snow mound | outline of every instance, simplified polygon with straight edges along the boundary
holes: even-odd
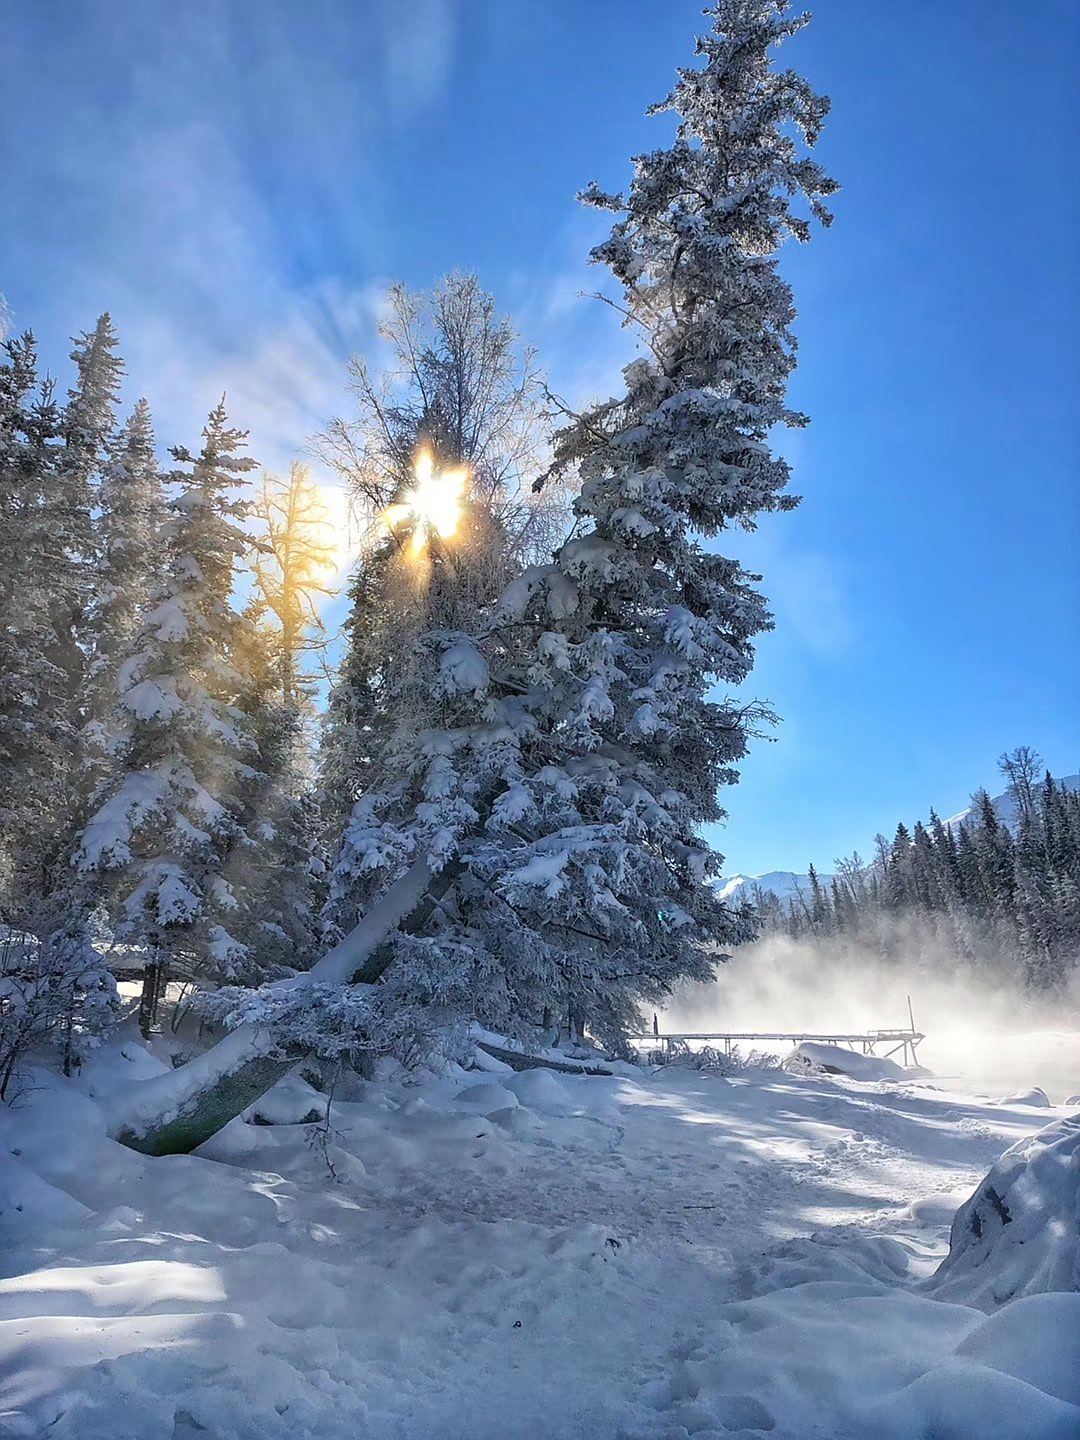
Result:
[[[795,1048],[785,1062],[785,1068],[796,1072],[815,1071],[843,1075],[862,1081],[899,1080],[906,1078],[904,1070],[893,1061],[873,1056],[863,1055],[839,1046],[814,1042],[804,1042]]]
[[[14,1153],[0,1152],[0,1225],[16,1225],[20,1223],[32,1228],[45,1222],[58,1223],[74,1223],[90,1217],[93,1212],[64,1191],[42,1179],[37,1172],[21,1162]]]
[[[960,1205],[966,1200],[966,1196],[961,1192],[950,1191],[931,1195],[911,1201],[900,1213],[902,1218],[922,1227],[931,1228],[944,1227],[950,1223]]]
[[[1038,1087],[1019,1092],[997,1099],[994,1103],[1002,1105],[1024,1105],[1042,1108],[1051,1108],[1052,1103],[1044,1090]]]
[[[1016,1144],[1004,1153],[952,1221],[949,1252],[929,1284],[935,1295],[990,1311],[1007,1300],[1040,1293],[1080,1291],[1080,1117],[1060,1119]]]
[[[512,1091],[519,1103],[542,1114],[562,1115],[572,1106],[572,1099],[564,1085],[552,1071],[539,1068],[518,1072],[505,1085]]]
[[[1071,1107],[1080,1107],[1080,1094],[1069,1095],[1064,1101],[1062,1105],[1066,1108]]]
[[[993,1314],[961,1342],[956,1353],[1020,1380],[1072,1405],[1080,1405],[1080,1294],[1043,1294],[1024,1296]]]
[[[289,1074],[276,1084],[243,1114],[243,1119],[250,1124],[269,1126],[316,1123],[324,1119],[326,1108],[326,1096],[322,1095],[298,1075]]]
[[[513,1091],[494,1081],[489,1081],[475,1084],[459,1092],[456,1098],[457,1103],[485,1116],[489,1116],[517,1106],[520,1102],[518,1097]]]

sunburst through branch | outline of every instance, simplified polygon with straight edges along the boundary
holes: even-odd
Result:
[[[469,478],[469,471],[463,467],[444,470],[436,469],[432,453],[425,448],[418,452],[414,461],[415,485],[400,500],[383,511],[383,519],[391,531],[404,522],[412,525],[410,552],[415,555],[421,552],[433,534],[447,540],[456,533],[460,521]]]

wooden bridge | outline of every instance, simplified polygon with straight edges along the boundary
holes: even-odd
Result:
[[[910,1027],[869,1030],[862,1032],[834,1032],[819,1033],[806,1030],[793,1032],[661,1032],[655,1016],[653,1033],[630,1037],[633,1043],[642,1047],[652,1045],[664,1059],[679,1045],[690,1045],[696,1042],[723,1042],[725,1054],[730,1054],[733,1045],[742,1042],[788,1042],[795,1046],[807,1042],[845,1046],[864,1055],[877,1056],[879,1046],[888,1047],[881,1051],[881,1058],[890,1058],[899,1053],[903,1053],[904,1063],[917,1064],[917,1046],[925,1037],[923,1033],[916,1030],[913,1023]]]

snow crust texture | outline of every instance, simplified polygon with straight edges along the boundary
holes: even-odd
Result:
[[[1063,1200],[1075,1194],[1076,1121],[1062,1111],[953,1094],[914,1082],[747,1068],[725,1078],[688,1068],[598,1076],[512,1070],[488,1054],[479,1069],[408,1082],[400,1072],[340,1080],[326,1128],[327,1096],[294,1074],[194,1155],[149,1159],[111,1141],[105,1119],[124,1089],[165,1069],[135,1038],[101,1048],[76,1082],[38,1071],[0,1116],[0,1435],[58,1440],[648,1440],[868,1440],[1074,1440],[1080,1432],[1080,1304]],[[961,1247],[940,1267],[954,1211],[974,1213],[986,1171],[1015,1218],[978,1252]],[[1005,1299],[987,1303],[983,1283],[1013,1263],[1004,1236],[1014,1227],[1036,1259]]]

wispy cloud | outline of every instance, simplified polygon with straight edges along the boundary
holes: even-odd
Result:
[[[606,231],[606,217],[581,209],[571,212],[552,251],[542,264],[520,267],[512,273],[504,299],[522,336],[537,347],[552,389],[574,409],[617,392],[622,368],[634,357],[637,347],[633,333],[621,325],[619,315],[595,296],[612,288],[607,270],[589,263],[589,252]]]
[[[393,6],[383,14],[383,59],[387,100],[398,113],[408,114],[420,109],[443,90],[448,81],[455,50],[458,12],[453,0],[413,0],[409,6]]]
[[[35,12],[0,68],[9,98],[36,101],[46,91],[80,98],[44,113],[45,140],[36,166],[11,177],[13,213],[24,212],[22,270],[32,278],[52,271],[60,283],[30,294],[34,313],[14,315],[14,323],[38,328],[51,363],[61,365],[66,336],[108,307],[117,321],[129,374],[129,397],[148,392],[162,443],[192,443],[208,410],[224,389],[234,421],[250,429],[259,458],[281,468],[344,402],[345,361],[352,351],[371,349],[387,260],[379,150],[387,128],[435,101],[449,82],[458,23],[455,0],[376,5],[361,26],[350,6],[295,7],[290,0],[266,0],[253,26],[249,6],[210,0],[196,9],[96,8],[91,32],[96,72],[67,33],[47,39]]]

